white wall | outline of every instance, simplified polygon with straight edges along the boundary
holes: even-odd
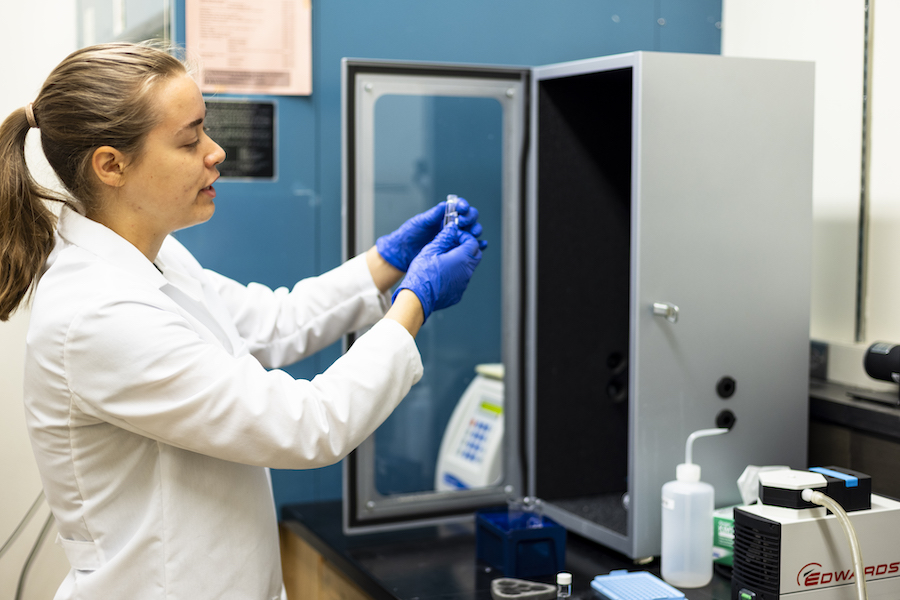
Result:
[[[45,77],[56,64],[75,48],[75,0],[36,0],[20,1],[4,0],[0,6],[0,86],[0,119],[4,119],[14,109],[33,99]],[[25,332],[28,318],[27,311],[20,311],[8,322],[0,324],[0,545],[7,539],[42,489],[25,429],[22,402],[22,376]],[[69,567],[60,548],[53,543],[56,534],[55,527],[39,553],[26,581],[24,597],[29,600],[51,599]],[[21,568],[49,512],[44,504],[29,526],[0,561],[0,598],[14,598]]]
[[[894,33],[900,22],[900,0],[876,0],[873,101],[872,156],[868,288],[864,309],[866,323],[864,340],[855,342],[857,237],[860,199],[865,0],[723,0],[722,55],[810,60],[816,62],[813,235],[813,269],[811,337],[830,343],[829,379],[878,389],[886,385],[866,377],[862,367],[863,351],[874,341],[900,342],[900,175],[900,103],[900,81],[895,77],[900,61],[900,41]]]
[[[896,35],[900,24],[900,0],[877,0],[875,13],[874,90],[871,197],[871,218],[870,222],[868,300],[866,305],[867,337],[870,341],[882,340],[900,343],[900,78],[900,38]]]

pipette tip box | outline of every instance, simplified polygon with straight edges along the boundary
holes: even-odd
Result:
[[[508,577],[531,577],[555,574],[564,569],[565,561],[566,529],[548,517],[540,515],[540,527],[520,527],[517,521],[510,522],[508,511],[495,509],[476,511],[476,557],[499,569]]]
[[[624,570],[611,571],[608,575],[596,576],[591,584],[592,588],[609,600],[682,600],[686,595],[649,572],[643,571],[628,572]]]

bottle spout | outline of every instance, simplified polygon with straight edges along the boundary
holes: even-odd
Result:
[[[730,430],[726,428],[714,428],[710,429],[699,430],[694,432],[689,435],[686,443],[685,458],[685,464],[693,464],[692,459],[692,449],[694,441],[698,438],[712,436],[726,433]]]

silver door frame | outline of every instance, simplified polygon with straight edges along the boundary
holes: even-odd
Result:
[[[363,533],[472,519],[472,511],[478,507],[505,502],[506,495],[521,489],[519,418],[521,367],[520,327],[522,294],[521,222],[524,193],[521,180],[527,144],[528,69],[345,59],[342,63],[342,110],[343,232],[345,260],[374,245],[374,107],[379,97],[389,94],[494,98],[503,109],[503,253],[506,258],[502,273],[502,329],[501,357],[505,367],[505,403],[504,476],[499,486],[472,490],[383,495],[376,490],[374,461],[375,451],[374,434],[345,460],[343,482],[344,530],[348,533]]]

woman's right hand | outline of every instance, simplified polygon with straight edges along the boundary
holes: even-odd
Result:
[[[433,311],[451,306],[459,302],[475,269],[482,258],[482,245],[471,233],[461,230],[456,226],[448,226],[443,229],[422,250],[412,261],[406,274],[394,294],[394,300],[403,289],[411,290],[421,302],[425,321]]]
[[[412,261],[426,245],[441,231],[446,201],[442,201],[432,208],[409,219],[396,230],[389,234],[379,237],[376,241],[376,248],[383,259],[399,271],[406,272]],[[478,211],[463,198],[458,198],[456,209],[459,215],[459,228],[468,232],[477,238],[482,234],[482,227],[478,220]]]

